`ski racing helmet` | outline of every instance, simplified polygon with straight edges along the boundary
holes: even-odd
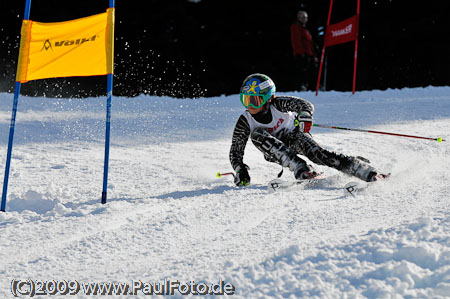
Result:
[[[240,93],[240,100],[244,107],[249,108],[247,107],[259,108],[266,104],[270,98],[274,95],[276,89],[274,82],[266,75],[257,73],[248,76],[243,82],[241,86]]]

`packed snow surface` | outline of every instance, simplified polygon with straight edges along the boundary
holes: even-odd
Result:
[[[11,290],[13,280],[98,282],[133,283],[158,283],[166,280],[212,284],[221,281],[234,285],[234,298],[276,297],[359,298],[421,297],[434,298],[450,298],[450,143],[366,133],[313,128],[312,133],[319,143],[330,150],[368,158],[375,167],[393,175],[389,180],[375,183],[357,197],[345,197],[342,187],[354,179],[329,168],[317,166],[328,179],[310,188],[295,187],[287,191],[272,193],[267,192],[267,183],[280,172],[281,166],[265,161],[261,153],[249,142],[244,160],[250,166],[251,184],[247,189],[234,187],[231,176],[216,177],[216,173],[231,171],[228,155],[233,127],[243,109],[237,95],[211,98],[189,99],[143,96],[132,98],[114,97],[112,103],[111,146],[107,205],[100,204],[103,175],[105,118],[105,98],[63,99],[20,97],[17,117],[6,211],[0,214],[0,298],[14,297]],[[450,130],[450,87],[428,87],[410,89],[358,92],[354,95],[344,92],[322,92],[316,97],[312,92],[288,93],[311,100],[316,108],[315,123],[448,139]],[[0,97],[0,173],[4,173],[13,95],[4,93]],[[294,176],[286,169],[282,178],[290,181]],[[76,297],[91,297],[81,288]],[[139,293],[122,297],[139,298]]]

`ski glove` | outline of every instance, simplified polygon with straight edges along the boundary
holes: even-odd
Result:
[[[245,164],[241,164],[243,165],[240,165],[235,169],[236,173],[234,182],[238,187],[245,186],[246,186],[250,184],[250,177],[248,171],[249,167]]]
[[[295,122],[295,126],[299,128],[300,131],[308,134],[312,126],[313,119],[312,115],[308,112],[306,111],[302,111],[304,112],[300,112],[296,117]]]

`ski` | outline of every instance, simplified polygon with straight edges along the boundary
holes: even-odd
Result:
[[[291,188],[295,186],[301,186],[304,188],[311,187],[316,185],[325,178],[321,175],[314,178],[309,179],[295,180],[290,180],[290,181],[279,179],[279,178],[269,181],[267,187],[269,192],[271,193],[283,190],[286,190]]]
[[[344,189],[344,194],[345,196],[349,196],[356,197],[359,193],[363,192],[370,186],[379,181],[383,181],[389,178],[391,174],[390,173],[388,174],[378,174],[377,176],[377,180],[372,182],[365,182],[361,181],[357,182],[350,182],[345,185],[343,189]]]
[[[271,193],[279,191],[284,190],[290,189],[296,186],[300,186],[306,188],[317,186],[321,182],[327,178],[321,174],[318,176],[310,179],[296,180],[283,180],[278,178],[273,180],[269,181],[267,187],[269,192]],[[379,181],[383,181],[390,177],[390,174],[385,175],[379,175],[378,180],[373,182],[355,181],[349,182],[343,187],[344,195],[349,196],[355,197],[359,194],[363,192],[370,186]]]

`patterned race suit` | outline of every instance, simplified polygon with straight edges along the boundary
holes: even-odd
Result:
[[[241,114],[235,126],[232,139],[232,143],[229,156],[232,167],[235,169],[244,165],[243,158],[246,145],[250,136],[254,145],[263,153],[266,160],[277,163],[288,168],[296,174],[308,168],[306,162],[296,155],[303,155],[316,164],[329,166],[343,172],[357,177],[365,181],[370,181],[373,176],[376,175],[376,170],[357,158],[329,151],[321,147],[312,137],[309,133],[301,132],[294,124],[296,115],[302,112],[307,112],[313,115],[314,111],[314,106],[309,101],[297,97],[287,96],[273,97],[271,104],[267,104],[266,111],[253,115],[248,110]]]

